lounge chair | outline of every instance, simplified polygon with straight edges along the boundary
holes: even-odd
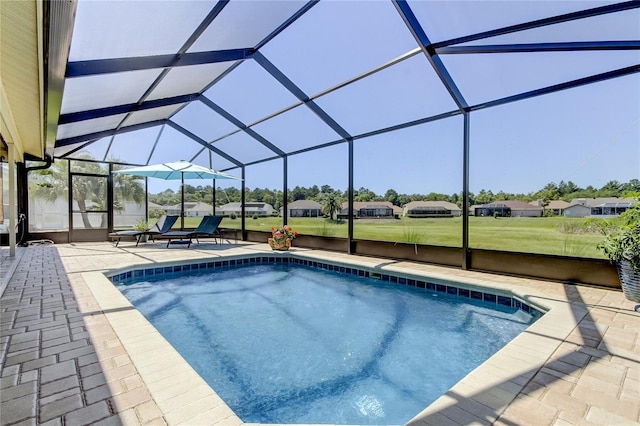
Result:
[[[136,239],[136,247],[138,245],[144,235],[153,237],[168,232],[178,219],[178,216],[171,216],[161,215],[155,225],[144,231],[131,230],[119,231],[109,233],[109,237],[115,240],[115,246],[117,247],[122,237],[132,237]]]
[[[159,239],[168,239],[167,246],[168,248],[170,244],[187,244],[188,249],[190,246],[194,237],[199,244],[198,237],[207,237],[214,238],[217,244],[217,238],[223,236],[218,228],[224,216],[204,216],[202,220],[196,229],[192,231],[172,231],[166,232],[158,236]]]

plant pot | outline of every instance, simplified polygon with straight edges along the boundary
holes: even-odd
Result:
[[[628,261],[623,261],[618,263],[617,262],[617,267],[622,289],[625,296],[628,300],[635,302],[640,302],[640,272],[634,271]],[[635,307],[636,311],[640,310],[640,304]]]
[[[281,241],[277,241],[272,238],[268,238],[268,242],[272,250],[285,251],[289,250],[291,246],[291,241],[287,239],[288,240]]]

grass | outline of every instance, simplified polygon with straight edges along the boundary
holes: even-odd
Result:
[[[538,218],[512,218],[470,217],[469,228],[469,247],[476,248],[594,258],[604,258],[603,253],[595,249],[602,238],[601,234],[584,228],[585,219],[560,217]],[[354,238],[360,239],[460,247],[462,243],[462,218],[404,218],[398,219],[359,219],[354,222]],[[339,237],[346,238],[348,231],[347,222],[337,224],[321,218],[289,218],[289,225],[301,234]],[[282,217],[264,217],[253,219],[249,217],[246,221],[247,230],[271,231],[271,227],[282,226]],[[221,227],[240,228],[241,220],[224,218]],[[185,227],[196,227],[201,218],[185,218]]]

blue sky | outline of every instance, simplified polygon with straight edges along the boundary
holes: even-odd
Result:
[[[572,181],[582,187],[640,178],[640,75],[623,77],[471,113],[470,189],[528,193],[539,189],[549,182]],[[417,45],[392,4],[385,1],[331,1],[321,2],[260,50],[262,54],[310,97],[416,49]],[[355,141],[354,188],[366,187],[381,195],[390,187],[401,193],[456,193],[462,190],[462,117],[455,117]],[[423,54],[419,54],[331,93],[315,98],[315,102],[352,135],[454,110],[455,105]],[[591,51],[571,52],[441,55],[442,61],[470,105],[640,63],[639,51]],[[458,36],[609,3],[593,1],[436,2],[409,1],[431,41],[436,42]],[[297,99],[253,60],[246,61],[204,94],[247,125],[297,103]],[[640,39],[639,12],[635,10],[556,25],[475,42],[485,44]],[[185,159],[223,170],[232,164],[218,156],[200,152],[202,147],[167,126],[150,160],[149,151],[159,132],[159,128],[116,137],[109,154],[137,163],[158,162]],[[341,138],[306,106],[298,106],[268,121],[252,125],[252,129],[287,152]],[[340,189],[347,189],[347,145],[343,144],[289,158],[288,186],[328,185]],[[209,142],[234,131],[236,127],[201,104],[196,102],[177,113],[173,120]],[[214,144],[245,163],[271,155],[267,149],[241,131]],[[282,162],[278,160],[246,168],[248,188],[282,188]],[[75,32],[93,34],[90,21],[112,12],[103,2],[80,2],[79,16],[88,19],[87,27],[79,26]],[[191,22],[206,9],[201,2],[182,2],[183,7],[193,7],[193,16],[183,10],[181,19]],[[208,50],[221,41],[206,32],[193,49]],[[178,189],[177,183],[149,179],[149,192],[157,192],[167,187]],[[84,38],[81,46],[72,46],[72,57],[83,58],[93,45]],[[263,14],[289,13],[293,2],[278,2],[276,9],[264,9]],[[245,27],[246,34],[228,43],[249,43],[252,35],[258,36],[259,28]],[[181,25],[163,27],[165,39],[187,32]],[[237,11],[266,6],[244,1],[230,3]],[[204,76],[221,71],[213,66],[201,66]],[[128,13],[146,13],[137,1]],[[96,143],[92,150],[105,150],[109,141]],[[171,14],[176,2],[161,2]],[[217,186],[239,185],[230,181],[217,181]],[[117,37],[106,27],[101,37]],[[207,185],[210,181],[189,181],[193,185]],[[168,18],[156,9],[159,20]]]

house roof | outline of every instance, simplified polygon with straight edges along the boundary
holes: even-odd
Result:
[[[550,200],[545,208],[550,209],[563,209],[571,205],[567,202],[563,200]],[[530,204],[535,207],[542,207],[542,200],[537,200],[529,203]]]
[[[551,200],[547,206],[546,207],[546,208],[551,209],[563,209],[571,205],[567,202],[563,200]]]
[[[590,207],[594,207],[602,205],[608,203],[618,203],[625,202],[633,204],[635,200],[631,197],[624,197],[626,198],[618,197],[598,197],[596,198],[576,198],[571,200],[570,206],[579,205]]]
[[[213,207],[209,204],[200,202],[184,202],[184,211],[204,211],[208,210],[211,211]],[[181,203],[180,203],[163,207],[166,209],[181,209]]]
[[[507,207],[513,210],[520,210],[541,211],[542,209],[541,207],[537,207],[525,202],[514,200],[504,200],[502,201],[496,201],[492,203],[477,206],[477,208],[494,208]]]
[[[614,207],[623,208],[630,208],[633,204],[629,202],[618,202],[614,203],[608,202],[592,207],[599,207],[610,208]]]
[[[263,210],[269,208],[274,209],[270,204],[262,202],[248,202],[244,204],[246,210]],[[220,210],[238,210],[242,208],[242,203],[238,202],[230,202],[219,207]]]
[[[575,203],[577,204],[571,204],[564,209],[565,210],[581,209],[590,210],[591,208],[591,206],[581,204]]]
[[[461,211],[460,207],[453,203],[445,201],[413,201],[405,204],[405,210],[412,210],[417,208],[426,207],[431,208],[442,207],[448,210],[453,211]]]
[[[41,159],[45,152],[44,121],[42,111],[45,90],[42,83],[44,79],[44,71],[41,58],[45,56],[39,41],[43,35],[44,28],[42,19],[41,2],[31,1],[0,1],[0,8],[0,65],[0,140],[15,146],[16,161],[23,161],[25,152]],[[6,156],[4,144],[0,141],[0,156]],[[51,154],[53,149],[53,140],[51,140]]]
[[[319,203],[313,200],[296,200],[296,201],[289,203],[288,204],[288,209],[321,209],[322,205]]]
[[[354,202],[352,207],[356,210],[365,209],[370,208],[368,209],[377,208],[389,208],[394,209],[395,206],[390,202],[386,201],[372,201],[370,202]],[[348,202],[343,202],[341,206],[343,210],[344,209],[348,208]]]

